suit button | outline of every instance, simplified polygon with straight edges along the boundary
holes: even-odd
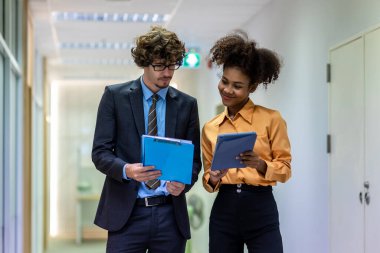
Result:
[[[237,193],[241,193],[241,189],[237,189],[236,191]]]
[[[237,184],[237,188],[241,188],[242,184],[240,183],[241,184]]]

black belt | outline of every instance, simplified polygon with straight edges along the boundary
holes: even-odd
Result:
[[[244,184],[222,184],[219,191],[222,192],[235,192],[239,193],[243,191],[254,192],[263,192],[272,191],[272,186],[256,186]]]
[[[136,205],[139,206],[143,206],[147,207],[160,205],[165,204],[172,203],[172,197],[170,196],[153,196],[155,197],[137,198],[136,201]]]

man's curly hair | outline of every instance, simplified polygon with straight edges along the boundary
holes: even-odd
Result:
[[[137,66],[142,67],[146,67],[153,63],[153,60],[157,59],[164,60],[166,64],[176,62],[182,64],[183,59],[185,56],[185,47],[184,43],[180,41],[175,33],[167,30],[165,28],[158,26],[153,26],[150,31],[146,34],[139,36],[136,40],[136,47],[132,48],[131,51],[132,55]]]
[[[248,39],[248,36],[242,30],[237,32],[233,33],[219,39],[210,50],[211,61],[219,66],[223,65],[223,69],[232,67],[236,67],[242,71],[250,80],[250,84],[256,89],[259,84],[263,84],[266,89],[268,84],[278,79],[280,71],[281,65],[279,58],[275,52],[264,48],[258,48],[256,42]]]

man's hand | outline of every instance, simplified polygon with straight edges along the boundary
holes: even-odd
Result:
[[[166,188],[169,193],[174,196],[179,196],[183,191],[185,187],[186,186],[182,183],[178,182],[170,182],[168,181],[166,185]]]
[[[142,163],[135,163],[133,164],[128,164],[125,169],[126,169],[126,173],[127,177],[135,180],[139,182],[144,182],[150,180],[156,179],[161,176],[161,171],[159,170],[153,170],[155,166],[146,166],[144,167]]]

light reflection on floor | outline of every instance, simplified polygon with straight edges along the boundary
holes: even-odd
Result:
[[[48,249],[44,252],[47,253],[99,253],[103,253],[107,251],[105,251],[106,245],[106,241],[104,240],[84,240],[82,244],[77,244],[76,245],[75,240],[60,240],[56,239],[52,240],[52,238],[49,242],[49,244]]]

